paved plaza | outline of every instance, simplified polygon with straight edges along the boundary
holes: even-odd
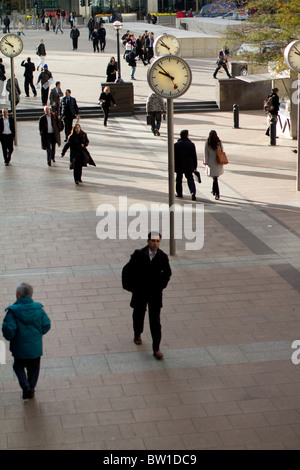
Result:
[[[182,129],[189,129],[191,138],[196,144],[202,183],[197,185],[197,203],[192,203],[184,181],[184,199],[176,202],[182,207],[204,208],[204,244],[201,250],[185,250],[186,240],[176,240],[176,255],[169,258],[173,274],[164,295],[161,348],[166,358],[157,362],[152,355],[149,323],[146,317],[142,347],[133,343],[130,294],[121,287],[121,271],[134,249],[145,246],[145,240],[121,239],[99,240],[96,231],[100,218],[95,211],[102,204],[110,204],[118,210],[120,197],[127,197],[128,206],[140,202],[150,210],[153,203],[168,204],[167,124],[162,124],[160,137],[153,137],[143,116],[112,117],[105,129],[101,118],[80,121],[90,140],[89,150],[97,165],[83,170],[83,185],[76,186],[68,166],[68,154],[62,159],[58,148],[55,164],[48,168],[45,151],[41,150],[37,121],[18,122],[18,143],[13,154],[11,166],[0,165],[1,324],[5,307],[14,301],[17,282],[28,281],[34,286],[34,300],[42,302],[52,322],[52,329],[44,338],[44,354],[35,399],[23,402],[20,389],[12,370],[12,359],[7,347],[6,364],[0,364],[0,449],[123,450],[286,449],[300,449],[300,365],[292,363],[292,343],[300,338],[300,192],[296,192],[296,141],[280,138],[272,148],[265,134],[266,118],[262,110],[240,112],[240,129],[233,129],[232,113],[221,112],[174,115],[174,134],[177,139]],[[70,87],[80,106],[96,104],[109,58],[116,53],[115,40],[109,39],[105,53],[94,54],[85,28],[81,28],[78,52],[72,51],[68,30],[63,34],[44,33],[49,68],[64,90]],[[211,180],[205,176],[203,161],[204,144],[211,129],[217,129],[230,162],[220,180],[221,200],[216,202],[211,193]],[[193,84],[182,101],[215,99],[214,58],[188,60],[193,70]],[[25,31],[23,54],[15,60],[16,74],[23,91],[22,68],[16,64],[29,55],[35,60],[35,47],[42,36],[40,31]],[[135,102],[144,103],[149,93],[146,77],[147,68],[139,64],[136,71]],[[27,100],[24,106],[42,107],[39,96]],[[122,70],[124,81],[130,78],[130,69],[123,60]],[[161,248],[169,254],[169,241],[163,239]],[[26,101],[22,93],[20,107]],[[147,27],[141,22],[141,33]]]

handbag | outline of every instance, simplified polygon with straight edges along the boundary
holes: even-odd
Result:
[[[225,152],[223,150],[219,149],[216,152],[217,159],[217,163],[220,164],[225,165],[229,163]]]
[[[152,116],[148,114],[146,117],[147,121],[147,125],[151,125],[152,123]]]

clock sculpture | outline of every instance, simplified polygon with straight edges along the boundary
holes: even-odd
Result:
[[[297,190],[300,191],[300,106],[299,102],[300,78],[300,40],[294,40],[285,47],[284,54],[284,58],[285,62],[290,69],[298,73],[298,91],[297,95],[298,105],[298,124],[297,137],[298,141],[297,146],[298,144],[298,149],[297,156],[298,154],[297,167]]]
[[[170,34],[157,39],[161,41],[156,43],[156,53],[160,51],[160,47],[166,48],[169,53],[158,57],[154,60],[147,72],[147,77],[148,83],[152,91],[162,98],[167,99],[167,122],[168,144],[168,159],[169,193],[170,227],[170,255],[175,255],[176,251],[175,245],[174,228],[174,210],[171,210],[175,203],[174,180],[174,146],[173,99],[182,96],[190,87],[192,79],[192,73],[190,68],[186,61],[180,57],[171,54],[171,42],[169,42]]]
[[[17,129],[16,116],[15,93],[15,83],[14,76],[15,78],[14,69],[14,57],[18,56],[22,52],[23,48],[23,42],[21,38],[17,35],[9,33],[2,37],[0,41],[0,50],[3,55],[10,58],[11,68],[11,109],[13,116],[15,127],[15,145],[17,145]]]
[[[174,36],[170,34],[160,35],[155,41],[154,44],[154,52],[156,56],[160,56],[168,54],[174,55],[178,55],[180,51],[180,45],[178,39]]]

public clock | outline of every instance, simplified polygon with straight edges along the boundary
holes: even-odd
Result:
[[[289,68],[299,73],[300,73],[300,40],[295,40],[288,44],[284,51],[284,59]]]
[[[1,38],[0,45],[0,50],[5,56],[10,57],[15,57],[19,55],[22,52],[23,48],[23,42],[21,38],[17,35],[13,34],[7,34]]]
[[[160,56],[168,54],[174,55],[178,55],[180,51],[180,45],[178,39],[174,36],[170,34],[165,34],[160,36],[155,40],[154,44],[154,48],[155,56]]]
[[[185,93],[191,85],[192,77],[192,73],[190,68],[186,61],[177,56],[170,55],[166,55],[157,58],[151,65],[151,66],[148,70],[147,77],[148,83],[150,87],[155,93],[163,98],[174,98],[179,97]]]

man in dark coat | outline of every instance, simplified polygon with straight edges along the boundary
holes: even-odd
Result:
[[[8,16],[6,14],[6,16],[3,21],[6,29],[7,34],[8,33],[10,33],[10,20]]]
[[[8,109],[4,108],[2,111],[2,116],[0,119],[0,138],[2,147],[3,155],[5,166],[9,166],[9,165],[14,148],[13,145],[13,141],[15,137],[15,131],[14,120],[12,116],[8,116]]]
[[[163,354],[160,352],[161,332],[160,313],[162,305],[162,293],[168,284],[172,273],[169,263],[168,256],[159,248],[161,239],[161,234],[154,232],[149,232],[147,246],[141,249],[134,251],[129,262],[123,269],[122,274],[122,284],[124,289],[132,292],[132,296],[130,305],[133,309],[133,319],[134,343],[138,345],[142,345],[141,334],[143,332],[145,313],[148,306],[150,329],[152,337],[152,347],[154,357],[159,360],[163,358]]]
[[[51,112],[51,108],[49,106],[45,106],[44,109],[45,113],[39,120],[39,129],[41,137],[41,146],[43,150],[46,150],[47,154],[47,162],[48,166],[51,166],[51,161],[55,162],[55,148],[57,143],[59,147],[61,143],[57,116]]]
[[[73,26],[70,33],[70,38],[71,36],[73,46],[73,50],[77,50],[78,48],[78,39],[80,35],[80,32],[76,26]]]
[[[100,48],[101,52],[103,52],[105,51],[106,41],[106,28],[105,30],[104,26],[102,22],[100,25],[100,28],[98,30],[98,36],[100,43]]]
[[[35,87],[33,83],[33,72],[35,71],[35,67],[34,63],[31,62],[31,58],[29,56],[26,63],[24,59],[21,63],[21,66],[25,67],[24,76],[25,77],[24,84],[25,93],[26,97],[29,97],[29,85],[31,88],[32,92],[35,98],[37,94]]]
[[[49,100],[51,107],[52,105],[52,111],[57,115],[55,116],[59,116],[60,110],[60,98],[63,97],[63,93],[61,89],[61,82],[59,81],[57,81],[54,88],[52,88],[50,93]]]
[[[177,197],[182,198],[182,179],[184,174],[187,180],[188,185],[190,192],[192,196],[192,200],[196,200],[196,189],[193,174],[197,167],[197,157],[195,144],[189,139],[189,130],[182,130],[180,134],[180,139],[175,143],[174,148],[175,167],[176,179],[176,189]]]
[[[65,130],[65,142],[67,141],[72,129],[73,120],[74,118],[78,118],[79,114],[79,110],[78,108],[76,99],[71,96],[71,90],[67,89],[64,96],[61,101],[61,110],[60,115],[64,122]]]

